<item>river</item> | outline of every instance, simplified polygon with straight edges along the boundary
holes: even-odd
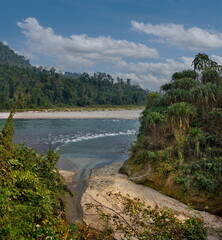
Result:
[[[78,206],[80,198],[85,189],[87,179],[90,173],[90,169],[112,163],[118,161],[122,162],[130,156],[128,151],[136,137],[139,126],[139,120],[123,120],[101,119],[19,119],[15,119],[14,124],[15,128],[14,143],[24,143],[28,146],[34,148],[39,153],[46,153],[49,149],[53,149],[58,153],[60,157],[57,164],[57,167],[64,170],[78,170],[75,181],[76,182],[74,191],[75,191],[77,205],[71,215],[71,221],[81,218],[81,214],[79,206]],[[6,120],[0,120],[1,126]]]

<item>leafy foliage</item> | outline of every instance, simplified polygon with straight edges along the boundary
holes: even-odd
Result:
[[[106,229],[102,231],[99,231],[92,228],[91,227],[81,223],[76,222],[72,227],[71,225],[71,231],[70,233],[71,239],[76,240],[115,240],[113,236],[113,233],[111,229]]]
[[[197,74],[191,70],[184,71],[173,74],[172,81],[163,85],[160,93],[149,93],[146,107],[140,119],[141,125],[136,143],[133,147],[131,157],[124,165],[121,171],[133,176],[144,175],[145,168],[150,173],[143,183],[161,190],[187,203],[196,204],[197,207],[217,214],[222,214],[222,209],[219,203],[222,199],[221,171],[222,153],[222,79],[220,73],[220,66],[204,55],[198,54],[193,63],[196,69],[203,70],[200,80]],[[205,209],[204,203],[198,204],[198,197],[206,199],[206,207],[210,201],[211,207]],[[179,189],[183,190],[183,194],[178,192],[178,183],[180,183]],[[170,190],[173,184],[176,189],[174,192]]]
[[[105,105],[144,105],[146,101],[147,90],[141,88],[137,85],[132,84],[130,78],[123,82],[123,79],[119,78],[114,83],[114,79],[108,74],[98,72],[91,76],[86,73],[80,74],[71,73],[67,72],[63,74],[56,73],[56,69],[52,67],[49,71],[41,67],[37,68],[30,65],[28,63],[23,57],[19,56],[6,46],[0,42],[0,109],[11,109],[16,102],[17,104],[17,109],[28,109],[62,107],[84,106]]]
[[[69,240],[76,239],[83,240],[87,239],[96,240],[104,240],[102,239],[113,240],[112,233],[108,231],[100,232],[85,225],[77,222],[73,225],[69,225],[66,219],[65,205],[62,199],[67,190],[59,173],[55,168],[58,157],[55,152],[50,151],[45,155],[39,155],[34,150],[23,145],[16,145],[12,143],[12,135],[14,131],[13,124],[13,111],[9,117],[5,125],[0,133],[0,239],[5,240],[23,239],[25,240],[36,239],[40,240],[47,239],[59,240],[64,239]]]
[[[111,76],[104,73],[97,73],[90,77],[86,74],[82,74],[81,76],[76,78],[70,77],[40,68],[36,68],[34,67],[26,69],[15,66],[5,65],[0,65],[0,109],[12,109],[13,103],[18,102],[17,108],[21,109],[30,108],[39,108],[66,107],[78,106],[109,105],[142,105],[146,102],[147,91],[136,85],[131,84],[120,79],[116,83]]]
[[[189,218],[184,221],[180,221],[168,208],[164,210],[157,207],[153,208],[146,205],[137,198],[135,199],[130,199],[129,197],[125,197],[118,193],[114,194],[110,192],[107,193],[108,199],[114,199],[115,203],[110,200],[110,202],[116,206],[117,201],[119,205],[118,209],[114,209],[103,205],[95,200],[91,203],[87,204],[87,209],[94,208],[104,224],[105,230],[108,226],[124,240],[136,239],[141,240],[159,240],[157,239],[166,240],[175,240],[179,239],[188,240],[202,240],[206,239],[206,231],[203,227],[202,223],[199,219],[195,218]]]
[[[222,70],[222,66],[221,66],[214,61],[210,59],[208,55],[204,53],[198,53],[195,57],[192,63],[193,67],[194,65],[194,70],[199,70],[197,71],[212,69],[219,71],[221,71]]]
[[[199,191],[203,191],[217,195],[217,191],[220,187],[222,183],[222,159],[220,158],[214,158],[213,160],[211,159],[202,159],[186,166],[182,169],[182,173],[178,176],[177,181],[184,184],[184,190],[188,190],[191,185],[194,189],[196,187]]]
[[[65,190],[65,187],[59,174],[55,169],[55,164],[57,160],[57,155],[51,151],[45,156],[39,155],[31,149],[24,146],[15,145],[11,142],[13,130],[12,118],[13,114],[11,114],[0,135],[1,139],[0,144],[0,193],[0,233],[1,239],[45,239],[48,237],[54,237],[54,239],[61,239],[64,232],[68,227],[65,217],[64,207],[61,198],[62,195]]]
[[[28,60],[24,59],[26,58],[17,54],[11,49],[2,42],[0,42],[0,64],[6,64],[11,65],[18,66],[26,68],[31,67],[31,66]]]
[[[172,75],[172,79],[173,81],[177,79],[189,78],[196,79],[198,78],[198,73],[194,72],[196,71],[190,70],[185,70],[181,72],[176,72]]]

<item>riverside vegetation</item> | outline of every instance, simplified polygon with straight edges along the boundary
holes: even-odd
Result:
[[[61,176],[56,168],[56,164],[58,157],[53,151],[49,151],[46,155],[39,155],[34,150],[23,145],[17,145],[12,143],[12,137],[14,132],[13,123],[13,110],[0,134],[0,239],[9,240],[26,240],[35,239],[40,240],[51,239],[55,240],[66,239],[94,240],[113,239],[113,231],[119,230],[123,232],[123,239],[166,239],[202,240],[206,239],[206,231],[203,227],[201,221],[195,218],[191,218],[184,221],[180,221],[170,212],[157,209],[151,209],[136,200],[120,199],[125,207],[119,214],[104,215],[103,211],[98,209],[98,214],[107,221],[107,229],[101,232],[79,223],[71,225],[66,220],[65,204],[62,198],[68,191]],[[69,78],[69,81],[56,74],[53,68],[49,71],[34,68],[23,58],[19,57],[15,59],[14,54],[10,49],[4,46],[0,45],[0,50],[4,52],[0,56],[7,60],[2,65],[2,59],[0,59],[1,108],[10,108],[15,100],[20,108],[31,107],[29,108],[56,106],[65,103],[57,99],[65,99],[72,101],[66,104],[71,104],[78,99],[75,94],[73,95],[65,94],[65,83],[69,86],[75,86],[76,88],[67,87],[68,91],[73,91],[77,94],[77,86],[82,86],[82,94],[92,101],[93,98],[89,97],[86,85],[79,85],[75,83],[82,80],[83,84],[94,79],[88,79],[88,75],[82,74],[86,80],[78,78]],[[96,88],[98,97],[99,91],[103,91],[103,87],[108,86],[113,86],[114,91],[123,101],[125,88],[137,89],[140,97],[147,94],[145,90],[140,90],[137,85],[132,87],[129,80],[127,84],[120,80],[116,83],[108,83],[106,79],[95,79],[94,83],[100,87]],[[134,230],[132,231],[128,228],[123,227],[122,221],[125,215],[131,220],[128,225],[133,224]],[[180,158],[180,165],[184,165],[184,156],[182,150],[183,145],[175,150],[181,151]],[[217,141],[216,135],[208,141]],[[215,121],[215,115],[210,115],[212,119]],[[32,96],[31,90],[35,89]],[[217,128],[213,128],[212,131],[218,130]],[[140,218],[138,222],[137,218],[138,214]],[[212,150],[212,157],[215,151]],[[116,104],[121,104],[124,102],[119,102]],[[140,129],[144,129],[143,124]],[[177,136],[181,136],[179,131]],[[111,223],[114,223],[114,229]],[[12,55],[10,58],[9,51]]]
[[[104,239],[109,237],[110,233],[103,232],[99,232],[81,224],[77,223],[73,225],[69,225],[66,219],[65,204],[63,201],[64,195],[68,191],[61,176],[55,167],[58,157],[55,152],[50,151],[45,155],[39,155],[34,150],[23,145],[17,145],[12,143],[12,136],[14,132],[12,120],[13,113],[11,113],[5,125],[0,133],[0,240],[26,240],[36,239],[40,240],[51,239],[56,240],[67,239]]]
[[[116,214],[104,214],[103,210],[97,206],[92,205],[88,207],[96,207],[101,218],[107,221],[107,228],[103,231],[98,231],[80,223],[69,225],[66,218],[64,195],[68,191],[61,176],[55,166],[57,161],[58,157],[53,151],[49,151],[46,155],[39,155],[34,150],[23,145],[17,145],[12,143],[12,137],[14,132],[12,120],[13,120],[13,111],[9,117],[5,125],[0,133],[0,232],[0,239],[5,240],[29,240],[33,239],[42,240],[49,239],[58,240],[62,239],[71,240],[77,239],[82,240],[96,240],[113,239],[113,231],[121,231],[123,234],[123,239],[151,239],[155,240],[159,239],[166,240],[173,239],[202,240],[206,239],[206,230],[204,229],[201,221],[195,218],[190,218],[183,222],[178,220],[170,211],[157,209],[152,209],[148,206],[144,206],[138,199],[132,200],[118,196],[118,200],[124,205],[124,209]]]
[[[124,164],[120,171],[127,174],[132,181],[146,185],[156,189],[167,195],[174,197],[196,209],[207,211],[214,214],[222,216],[222,106],[222,87],[221,66],[212,60],[205,54],[199,54],[195,58],[193,62],[194,70],[187,70],[173,74],[171,82],[161,86],[160,92],[153,93],[149,93],[146,107],[140,119],[141,125],[136,143],[131,150],[131,156]],[[200,73],[199,77],[197,71]]]

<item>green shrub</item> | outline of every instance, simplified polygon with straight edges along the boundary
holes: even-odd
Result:
[[[131,199],[123,196],[118,193],[114,194],[108,191],[107,196],[112,206],[116,206],[114,202],[118,201],[119,205],[118,209],[112,209],[103,205],[92,198],[92,203],[86,204],[87,209],[94,208],[104,224],[104,228],[108,227],[112,227],[113,232],[118,231],[118,234],[121,234],[121,239],[126,240],[134,239],[143,240],[190,240],[206,240],[207,233],[203,226],[202,222],[196,218],[189,218],[185,221],[181,221],[176,217],[174,215],[170,209],[164,210],[157,207],[153,208],[146,205],[137,198],[135,199]]]

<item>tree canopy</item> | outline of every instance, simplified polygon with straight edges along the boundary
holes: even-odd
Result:
[[[20,56],[8,47],[0,42],[0,109],[11,109],[14,103],[18,103],[16,108],[23,109],[27,109],[63,107],[73,107],[78,106],[82,107],[100,105],[100,106],[121,105],[143,105],[145,104],[148,91],[134,84],[132,84],[130,79],[124,80],[118,77],[116,82],[111,75],[104,73],[98,72],[91,76],[87,73],[71,73],[67,72],[63,73],[57,73],[54,67],[48,70],[42,67],[32,67],[24,57]]]
[[[30,61],[24,58],[26,57],[17,54],[11,49],[2,42],[0,40],[0,64],[7,64],[13,66],[18,66],[27,68],[31,66],[29,62]]]
[[[160,93],[149,93],[146,107],[140,119],[141,125],[136,143],[133,147],[130,159],[125,162],[121,171],[128,174],[134,179],[140,178],[136,177],[142,175],[148,176],[138,181],[144,184],[155,188],[186,203],[191,204],[199,209],[222,215],[222,205],[218,203],[222,201],[222,140],[221,136],[222,128],[222,78],[218,67],[219,65],[211,60],[204,54],[198,54],[195,58],[193,62],[198,70],[202,70],[200,79],[194,71],[190,70],[174,73],[171,82],[162,85]]]

